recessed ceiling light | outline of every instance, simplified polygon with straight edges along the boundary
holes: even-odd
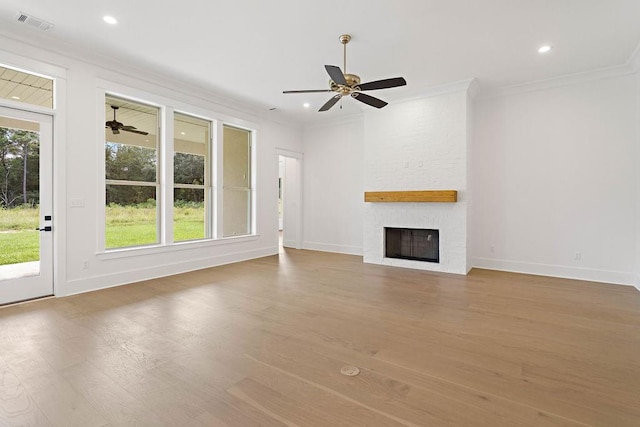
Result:
[[[303,104],[304,109],[305,108],[309,108],[310,107],[310,103],[307,102]]]
[[[109,24],[114,25],[118,23],[117,19],[112,16],[107,15],[103,17],[103,19],[104,21]]]
[[[546,53],[550,51],[551,50],[551,46],[549,45],[544,45],[540,47],[539,46],[538,52],[542,54],[542,53]]]
[[[181,135],[186,135],[186,132],[182,131],[184,132],[181,132]]]
[[[20,100],[21,98],[18,96],[11,96],[12,99],[16,100]]]

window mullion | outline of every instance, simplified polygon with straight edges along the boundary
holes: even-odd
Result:
[[[215,234],[214,238],[220,238],[224,236],[223,221],[223,202],[224,186],[223,177],[224,143],[223,139],[224,127],[222,121],[218,120],[215,126],[215,135],[214,146],[215,152],[214,159],[215,163],[214,172],[214,181],[213,185],[215,194],[214,200],[215,206],[214,219],[215,217]]]
[[[164,128],[164,132],[162,132],[162,140],[160,153],[161,159],[161,174],[159,182],[160,186],[161,202],[161,231],[162,243],[168,245],[174,242],[173,220],[174,186],[174,122],[173,118],[174,110],[170,107],[164,107],[161,124]]]

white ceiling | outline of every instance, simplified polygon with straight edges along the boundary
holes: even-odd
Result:
[[[363,81],[402,76],[408,81],[407,87],[368,92],[388,101],[418,96],[430,87],[476,77],[483,91],[552,77],[626,64],[640,40],[640,0],[354,0],[346,1],[280,0],[276,1],[254,0],[187,0],[163,2],[149,0],[96,2],[81,0],[3,0],[0,6],[0,25],[14,37],[34,40],[45,35],[56,43],[64,42],[81,51],[96,51],[126,62],[147,67],[253,104],[262,109],[277,108],[272,114],[279,114],[305,123],[357,112],[369,107],[352,99],[345,99],[342,112],[337,106],[327,113],[316,112],[331,94],[283,95],[282,90],[327,88],[328,80],[323,64],[342,65],[342,47],[337,39],[340,34],[349,33],[354,37],[348,47],[348,71],[360,75]],[[46,34],[15,22],[15,14],[19,11],[50,21],[56,27]],[[106,13],[119,19],[118,25],[110,26],[101,20]],[[547,42],[554,48],[546,55],[537,54],[537,48]],[[312,104],[308,110],[302,107],[304,101]]]

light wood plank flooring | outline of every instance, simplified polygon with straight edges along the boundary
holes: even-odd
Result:
[[[409,425],[432,426],[640,426],[640,293],[635,288],[480,270],[474,270],[466,277],[363,264],[360,257],[288,249],[280,255],[66,298],[44,300],[0,308],[0,425],[110,426],[131,425],[208,426],[298,425],[305,426]],[[341,366],[356,365],[362,370],[356,378],[340,375]]]

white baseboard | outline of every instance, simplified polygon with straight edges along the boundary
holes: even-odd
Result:
[[[325,252],[330,252],[363,256],[363,248],[358,246],[339,245],[323,243],[315,242],[303,242],[303,249],[313,250]]]
[[[175,263],[167,264],[136,270],[132,270],[105,275],[96,276],[68,281],[64,287],[63,294],[57,294],[56,296],[66,296],[113,287],[119,286],[131,283],[174,275],[207,268],[254,259],[277,254],[277,248],[271,247],[231,253]]]
[[[581,280],[599,282],[620,285],[634,286],[637,282],[635,274],[630,272],[613,271],[565,266],[533,263],[483,258],[471,258],[473,267],[495,270],[537,275]]]
[[[635,287],[639,292],[640,290],[640,274],[638,274],[639,275],[636,275],[635,283]]]

